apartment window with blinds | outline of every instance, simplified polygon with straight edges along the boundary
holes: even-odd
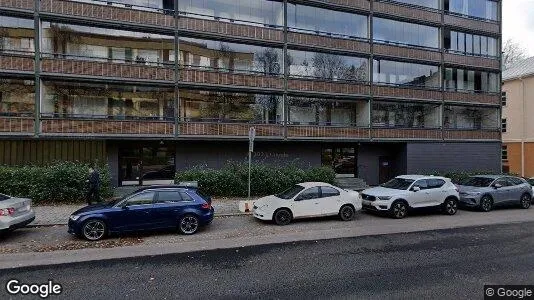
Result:
[[[508,160],[508,152],[507,145],[503,145],[502,148],[502,160],[504,161]]]
[[[507,131],[507,121],[506,119],[502,119],[501,128],[503,133],[506,133]]]
[[[507,104],[507,96],[505,91],[502,91],[501,98],[501,102],[502,106],[506,106]]]

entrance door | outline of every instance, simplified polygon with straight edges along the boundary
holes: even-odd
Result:
[[[379,184],[385,183],[386,182],[390,180],[394,177],[393,169],[393,161],[391,157],[385,156],[380,156],[379,159]]]
[[[357,163],[356,148],[352,147],[325,147],[322,152],[322,165],[327,166],[333,168],[338,177],[357,177]]]
[[[173,183],[175,172],[175,147],[155,145],[136,146],[132,145],[131,147],[123,147],[119,149],[119,163],[120,185],[146,185],[164,183]]]

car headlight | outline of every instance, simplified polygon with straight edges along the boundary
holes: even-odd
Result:
[[[78,215],[71,215],[70,218],[72,221],[75,221],[81,217]]]
[[[393,197],[391,196],[378,196],[377,198],[381,200],[389,200]]]

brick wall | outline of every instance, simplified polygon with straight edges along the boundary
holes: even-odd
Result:
[[[376,128],[372,130],[372,137],[378,139],[386,138],[397,139],[442,139],[442,134],[440,129],[407,129],[385,128],[380,128],[378,129]]]
[[[282,89],[283,87],[283,79],[280,77],[268,76],[249,74],[243,74],[227,73],[212,71],[208,71],[192,69],[183,69],[180,73],[180,80],[184,82],[199,83],[214,84],[227,85],[242,86],[263,88]]]
[[[405,58],[423,60],[428,61],[441,62],[441,55],[438,50],[434,51],[430,50],[418,49],[411,48],[391,45],[387,45],[376,43],[374,46],[374,54],[388,56]]]
[[[501,140],[501,131],[495,131],[473,130],[445,130],[444,133],[444,139],[449,140],[461,140],[465,139],[478,140]]]
[[[283,128],[281,125],[257,124],[240,124],[218,123],[191,123],[189,122],[180,124],[180,135],[200,135],[223,136],[248,136],[249,130],[250,127],[254,127],[256,131],[257,136],[283,136]]]
[[[416,9],[392,3],[382,2],[375,1],[373,8],[375,12],[380,13],[396,16],[398,16],[416,20],[422,20],[435,23],[441,23],[441,16],[439,12],[427,11],[429,10]]]
[[[187,30],[212,33],[224,35],[272,41],[283,42],[283,31],[280,29],[275,29],[266,27],[245,25],[241,24],[235,24],[230,22],[224,21],[209,20],[203,19],[198,19],[180,16],[178,23],[179,28],[183,30]]]
[[[76,120],[54,119],[48,119],[46,120],[42,120],[42,132],[45,133],[68,134],[103,134],[107,135],[112,134],[139,134],[170,135],[174,135],[174,124],[166,122],[136,121],[96,120]]]
[[[32,0],[0,0],[0,7],[6,7],[13,8],[30,10],[34,10],[34,1]]]
[[[318,137],[337,138],[354,138],[369,139],[369,128],[347,127],[323,126],[293,126],[289,125],[287,129],[287,137],[307,137],[314,138]]]
[[[22,56],[0,55],[0,69],[34,72],[34,58],[27,56]]]
[[[288,90],[301,91],[337,93],[349,94],[368,95],[370,90],[369,85],[352,82],[333,82],[316,80],[296,79],[288,79]]]
[[[370,44],[367,42],[350,39],[346,39],[333,37],[316,35],[303,33],[292,32],[288,32],[288,43],[293,44],[312,46],[319,47],[335,49],[358,52],[363,53],[370,53]]]
[[[466,18],[458,16],[450,15],[445,15],[444,21],[446,25],[450,25],[455,27],[459,27],[492,33],[499,34],[499,24],[495,22],[489,22],[485,21]]]
[[[499,94],[480,94],[461,92],[445,92],[445,101],[452,101],[474,103],[494,104],[499,105],[501,102],[501,98]]]
[[[428,90],[407,88],[403,88],[391,86],[383,85],[385,86],[373,86],[373,90],[374,96],[383,97],[395,97],[406,98],[421,99],[438,100],[442,100],[442,93],[438,90]]]
[[[34,119],[28,118],[3,117],[0,117],[0,132],[7,133],[34,133]]]
[[[445,63],[456,64],[456,65],[465,66],[483,67],[488,68],[492,68],[498,71],[500,67],[500,61],[496,58],[488,58],[482,57],[468,56],[450,53],[445,53],[444,58]]]

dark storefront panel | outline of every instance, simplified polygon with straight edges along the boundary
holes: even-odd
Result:
[[[131,185],[161,183],[169,183],[174,180],[175,170],[175,149],[174,145],[169,145],[151,144],[149,143],[145,145],[132,145],[122,144],[118,150],[119,160],[118,164],[119,170],[119,179],[121,185]]]

